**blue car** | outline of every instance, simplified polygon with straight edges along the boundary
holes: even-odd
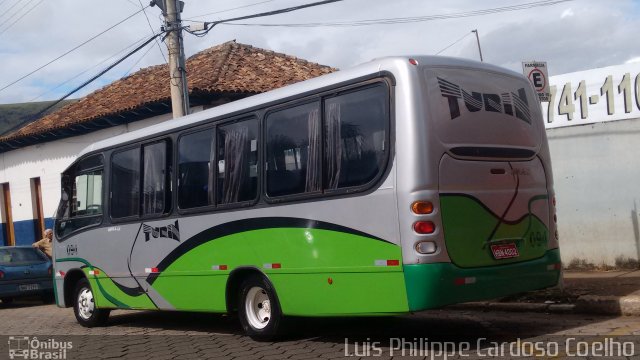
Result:
[[[48,302],[52,299],[53,287],[52,264],[51,260],[43,253],[39,250],[31,247],[23,246],[15,247],[0,247],[0,299],[4,305],[12,302],[14,298],[32,296],[41,296],[44,302]]]

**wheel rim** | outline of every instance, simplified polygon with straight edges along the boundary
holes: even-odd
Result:
[[[90,289],[86,288],[82,288],[78,296],[78,313],[81,318],[85,320],[90,319],[93,314],[95,307],[93,295]]]
[[[247,316],[248,323],[255,329],[262,329],[267,326],[271,318],[271,302],[266,290],[260,287],[252,287],[248,292],[245,301],[245,312]]]

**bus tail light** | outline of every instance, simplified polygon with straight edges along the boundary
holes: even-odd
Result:
[[[416,201],[412,203],[411,207],[413,214],[424,215],[433,213],[434,208],[433,204],[429,201]]]
[[[432,254],[436,252],[437,250],[437,246],[435,242],[429,241],[424,241],[422,242],[418,242],[416,245],[416,251],[421,254]]]
[[[431,234],[435,232],[435,225],[433,222],[429,221],[418,221],[414,223],[413,228],[416,233],[421,234]]]

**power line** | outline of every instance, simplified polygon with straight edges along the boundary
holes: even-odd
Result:
[[[49,110],[57,105],[68,97],[72,95],[86,86],[100,77],[119,64],[146,46],[153,41],[163,33],[159,33],[154,35],[148,39],[142,44],[137,47],[118,60],[107,67],[94,76],[84,82],[42,110],[34,116],[34,120],[39,118]]]
[[[24,17],[27,15],[42,3],[45,0],[40,0],[36,5],[30,8],[17,19],[12,23],[1,31],[0,30],[0,35],[1,35],[18,22]]]
[[[9,14],[12,9],[21,2],[22,2],[22,0],[18,0],[1,15],[0,14],[0,19],[4,17],[5,15]],[[33,0],[29,0],[31,1]]]
[[[141,61],[142,61],[154,47],[152,46],[150,46],[147,50],[131,67],[124,73],[123,77],[128,75],[140,62]]]
[[[143,12],[147,21],[147,22],[152,33],[154,35],[156,34],[151,24],[148,16],[145,10],[141,0],[138,0],[141,8],[143,9]],[[155,41],[161,54],[166,64],[167,63],[168,64],[167,58],[165,56],[159,43],[157,39]]]
[[[227,19],[209,22],[204,22],[205,30],[199,31],[191,31],[185,28],[185,31],[197,36],[204,36],[216,25],[232,21],[245,20],[254,18],[271,16],[295,11],[307,8],[319,6],[337,2],[344,0],[324,0],[326,1],[321,1],[297,6],[271,11]]]
[[[327,22],[303,23],[270,24],[266,23],[226,23],[223,25],[248,26],[275,27],[348,27],[378,25],[387,25],[419,22],[480,16],[505,12],[515,11],[555,5],[561,3],[568,2],[574,0],[543,0],[538,1],[509,6],[446,14],[430,15],[426,16],[372,19],[355,21]]]
[[[143,36],[144,37],[140,38],[126,47],[120,50],[116,53],[102,60],[96,64],[88,68],[68,79],[52,88],[51,88],[30,100],[28,102],[32,102],[51,92],[72,81],[76,79],[86,73],[90,71],[121,54],[140,43],[147,37]]]
[[[458,43],[472,33],[469,33],[471,32],[467,33],[466,34],[444,48],[436,53],[434,54],[437,55],[438,55],[445,51],[454,45]]]
[[[4,91],[11,86],[19,82],[37,72],[56,61],[67,55],[90,42],[100,36],[126,21],[141,12],[147,7],[139,10],[122,20],[106,29],[78,45],[59,56],[32,71],[25,75],[13,81],[1,88],[0,87],[0,92]]]
[[[195,16],[189,18],[183,19],[181,20],[185,21],[189,21],[191,19],[199,18],[204,17],[211,15],[227,12],[240,9],[254,6],[274,1],[276,0],[265,0],[267,1],[263,1],[259,2],[236,7],[218,11],[213,12]]]

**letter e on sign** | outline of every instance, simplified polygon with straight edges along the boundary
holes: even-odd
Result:
[[[535,61],[522,62],[523,68],[523,73],[529,80],[532,84],[536,91],[541,102],[548,102],[550,96],[548,79],[547,66],[547,62]]]

